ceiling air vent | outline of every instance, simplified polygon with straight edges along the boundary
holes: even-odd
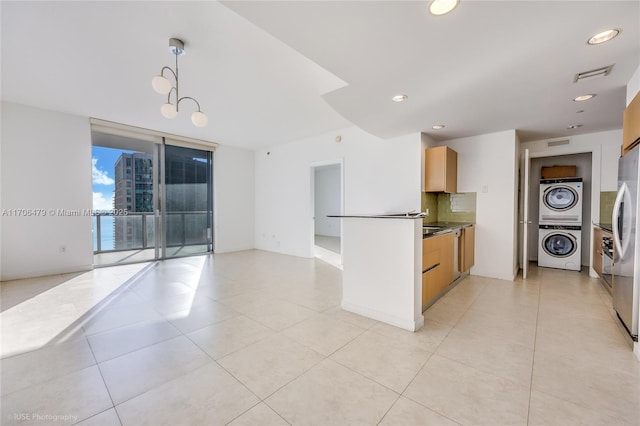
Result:
[[[611,65],[588,71],[577,73],[574,78],[574,83],[584,79],[601,76],[605,76],[609,75],[614,65],[615,64],[611,64]]]
[[[548,147],[553,147],[557,146],[566,145],[570,144],[570,139],[562,139],[560,140],[549,141],[548,143]]]

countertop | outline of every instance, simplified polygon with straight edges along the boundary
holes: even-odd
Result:
[[[341,215],[327,215],[327,217],[344,218],[369,218],[392,219],[424,219],[425,215],[421,213],[390,213],[388,214],[363,214]]]
[[[593,225],[605,231],[612,232],[613,232],[612,224],[610,223],[593,223]]]
[[[474,225],[473,223],[465,222],[435,222],[426,224],[423,227],[423,239],[426,238],[451,232],[455,230]],[[407,213],[385,214],[363,214],[341,215],[327,215],[327,217],[342,218],[364,218],[369,219],[373,218],[378,219],[409,219],[413,220],[418,219],[422,220],[427,216],[423,213]]]
[[[465,222],[436,222],[434,223],[430,223],[423,226],[423,239],[452,232],[456,230],[474,225],[473,223]]]

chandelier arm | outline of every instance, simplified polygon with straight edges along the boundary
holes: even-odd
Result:
[[[177,95],[177,91],[176,87],[172,87],[170,91],[167,95],[167,103],[171,103],[170,101],[171,95],[175,90],[176,92],[176,98],[177,100],[176,105],[176,109],[177,111],[177,106],[178,100]]]
[[[196,103],[196,104],[198,108],[198,112],[201,112],[201,110],[199,102],[195,99],[191,97],[186,96],[186,97],[179,98],[176,105],[177,108],[177,104],[178,104],[183,100],[187,99],[191,100]]]
[[[175,68],[172,69],[170,66],[164,66],[161,70],[160,76],[166,80],[168,80],[164,75],[165,70],[169,72],[173,75],[175,81],[175,85],[170,87],[167,97],[167,103],[161,107],[161,113],[167,118],[174,118],[177,114],[179,110],[179,104],[184,100],[188,99],[194,102],[197,107],[197,112],[192,113],[192,123],[198,127],[202,127],[206,126],[208,119],[206,115],[201,111],[201,107],[199,103],[195,98],[189,97],[180,97],[179,92],[179,63],[178,56],[184,54],[184,43],[182,40],[171,38],[169,42],[170,50],[175,56]],[[152,83],[155,90],[159,93],[163,93],[166,89],[166,82],[161,80],[156,81],[154,76]],[[174,105],[171,102],[172,95],[175,96],[176,102]]]
[[[175,84],[176,94],[176,110],[179,111],[179,109],[178,105],[180,100],[179,93],[179,80],[178,59],[179,55],[176,50],[175,57],[175,74],[174,72],[176,85]]]
[[[176,72],[175,72],[168,66],[164,66],[161,71],[161,73],[160,75],[164,76],[163,74],[165,70],[169,70],[174,77],[174,78],[177,82],[177,76]]]

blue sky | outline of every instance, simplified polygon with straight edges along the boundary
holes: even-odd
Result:
[[[92,150],[92,163],[93,193],[93,210],[105,210],[112,209],[113,196],[115,188],[114,183],[114,166],[116,161],[123,152],[129,153],[134,151],[129,151],[117,149],[94,146]]]
[[[113,208],[113,198],[115,187],[115,179],[114,166],[116,161],[123,152],[134,152],[104,147],[93,146],[92,151],[92,176],[93,198],[93,210],[109,210]],[[101,250],[107,250],[113,249],[113,219],[110,217],[101,217]],[[94,233],[94,249],[97,248],[96,236]]]

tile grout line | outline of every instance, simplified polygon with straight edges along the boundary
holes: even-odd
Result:
[[[323,358],[300,374],[276,389],[264,398],[262,398],[256,394],[243,382],[214,359],[213,360],[217,364],[257,398],[287,423],[290,424],[280,413],[268,404],[266,400],[273,395],[304,375],[324,361],[329,360],[349,370],[358,375],[390,390],[395,393],[397,392],[381,384],[374,380],[362,375],[362,374],[332,359],[329,357],[368,331],[369,330],[359,327],[362,331],[346,343],[335,350],[331,354],[327,355],[318,352],[314,349],[290,337],[286,336],[283,332],[292,327],[310,319],[309,317],[284,329],[276,332],[276,335],[280,335],[305,348],[315,352]],[[238,350],[224,356],[223,358],[248,347],[259,342],[253,342]],[[259,404],[258,403],[236,417],[232,421]],[[343,322],[350,325],[354,325],[344,321],[336,319],[336,321]],[[200,347],[197,343],[193,342],[196,346]],[[316,314],[320,315],[323,313],[318,313]],[[209,357],[212,357],[208,354]]]
[[[137,394],[128,397],[122,401],[117,404],[113,404],[117,411],[116,405],[121,405],[127,402],[137,398],[150,392],[166,384],[176,380],[201,368],[207,364],[204,364],[193,368],[180,374],[180,375],[166,379],[150,388],[143,391]],[[129,355],[135,352],[148,349],[156,345],[163,344],[171,340],[178,339],[185,336],[178,335],[171,338],[137,350],[130,352],[125,355]],[[197,348],[203,352],[205,356],[209,357],[209,355],[196,345]],[[97,364],[102,376],[100,365],[109,361],[103,361],[105,362]],[[186,338],[192,343],[190,339]],[[118,357],[113,359],[120,358]],[[108,386],[107,389],[109,391]],[[110,391],[109,394],[111,396]],[[103,378],[104,381],[104,375]],[[105,384],[106,387],[106,381]]]
[[[208,353],[199,345],[194,341],[184,332],[177,327],[167,319],[161,314],[160,314],[163,318],[166,321],[174,328],[178,331],[178,335],[144,347],[131,351],[126,354],[129,354],[135,352],[141,349],[145,349],[153,346],[157,344],[165,342],[176,338],[183,337],[185,338],[201,351],[207,357],[215,364],[226,372],[260,401],[241,414],[241,415],[258,405],[262,400],[259,396],[254,393],[242,382],[236,377],[228,371],[220,364]],[[151,391],[156,388],[178,379],[189,373],[205,366],[206,364],[181,375],[168,380],[161,383],[156,386],[141,393],[137,395],[133,396],[126,400],[121,402],[119,405],[139,397]],[[112,401],[113,407],[119,420],[122,426],[122,422],[119,415],[110,393],[105,381],[105,385]],[[96,363],[102,376],[103,382],[104,380],[99,365],[96,360]],[[235,418],[229,421],[232,422]],[[223,321],[217,323],[225,322]],[[114,359],[119,357],[115,357]],[[93,348],[92,353],[93,355]],[[94,357],[95,360],[95,354]]]
[[[377,421],[376,426],[380,425],[384,419],[391,410],[397,403],[402,396],[402,394],[398,394],[397,398],[395,400],[391,405],[385,412],[378,422]]]
[[[264,400],[254,392],[243,382],[238,378],[231,372],[229,371],[206,351],[196,342],[191,339],[187,334],[183,333],[183,336],[191,342],[197,347],[219,367],[228,374],[234,379],[249,392],[252,394],[260,401],[247,410],[230,421],[231,422],[259,404],[261,402],[264,402]],[[238,350],[244,349],[252,344],[256,343],[258,342],[254,342],[245,346]],[[236,352],[235,351],[222,357],[221,359]],[[265,340],[262,339],[258,341]]]
[[[292,423],[290,422],[285,418],[277,411],[266,402],[268,401],[263,400],[262,403],[266,406],[287,423],[287,424],[292,425]]]
[[[119,414],[117,410],[112,396],[101,369],[94,352],[90,342],[87,335],[85,336],[86,342],[90,349],[95,362],[99,372],[105,388],[106,389],[112,404],[112,407],[119,421],[121,426],[122,426],[122,421]],[[101,413],[98,413],[93,416],[89,417],[90,418]],[[103,410],[106,411],[108,410]]]
[[[229,420],[228,422],[227,422],[223,424],[228,425],[248,412],[263,402],[260,400],[248,408],[244,411],[239,414],[235,417]]]
[[[537,336],[538,332],[538,326],[540,314],[540,310],[542,289],[542,280],[540,280],[538,284],[538,301],[536,313],[536,320],[534,337],[533,346],[533,351],[531,365],[530,383],[529,390],[529,397],[527,407],[527,426],[530,422],[531,408],[531,403],[533,388],[533,384],[536,353]]]
[[[179,337],[179,335],[175,335],[173,336],[167,337],[149,344],[128,351],[113,357],[104,359],[98,362],[96,358],[96,365],[111,361],[116,359],[133,353],[156,345]],[[110,333],[118,330],[122,331],[126,328],[140,325],[144,323],[153,324],[159,324],[151,320],[146,320],[137,322],[112,329],[99,333],[86,336],[88,343],[90,343],[88,339],[97,336],[101,334]],[[167,323],[179,333],[182,332],[173,324],[170,321],[166,320]],[[91,346],[92,352],[93,354],[93,349]],[[95,359],[95,353],[94,356]]]
[[[431,408],[426,406],[419,402],[412,399],[404,394],[410,385],[426,365],[431,358],[435,355],[442,357],[461,364],[471,368],[477,369],[476,367],[468,365],[459,361],[436,353],[438,349],[446,339],[457,326],[462,319],[476,302],[482,294],[487,289],[488,285],[484,285],[481,291],[474,298],[462,315],[457,320],[437,346],[433,352],[403,391],[401,395],[402,396],[425,408],[438,414],[458,424],[461,424],[459,422]],[[478,370],[495,377],[503,379],[503,377],[482,370]],[[436,322],[440,323],[435,320],[430,320]]]

